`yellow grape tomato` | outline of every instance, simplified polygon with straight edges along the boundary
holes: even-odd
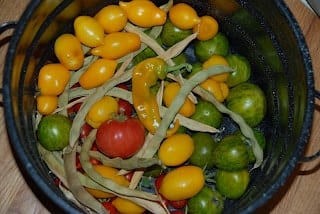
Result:
[[[163,195],[166,199],[174,201],[188,199],[196,195],[203,187],[205,183],[205,178],[202,169],[199,167],[190,165],[186,165],[174,169],[164,176],[163,180],[160,186],[159,193]]]
[[[112,203],[115,207],[119,213],[124,214],[141,214],[145,212],[145,208],[127,199],[122,198],[118,197],[112,201]]]
[[[187,134],[183,133],[179,133],[171,136],[166,139],[161,145],[158,152],[158,156],[162,163],[167,166],[177,166],[182,164],[189,159],[192,154],[194,150],[194,146],[193,139]]]
[[[91,89],[97,87],[101,85],[111,78],[114,74],[117,67],[117,61],[113,60],[110,60],[101,58],[93,62],[84,73],[80,76],[79,80],[79,84],[85,89]]]

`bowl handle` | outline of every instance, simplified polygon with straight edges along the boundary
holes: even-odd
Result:
[[[309,162],[314,160],[320,157],[320,150],[318,151],[312,155],[308,156],[305,156],[303,157],[298,161],[303,162]],[[315,91],[315,98],[319,100],[320,100],[320,91],[316,90]]]
[[[13,21],[8,21],[10,22],[0,23],[0,35],[6,31],[10,29],[15,28],[15,27],[17,24],[17,22]],[[6,42],[5,40],[3,44],[2,42],[4,41],[0,40],[0,49]],[[0,87],[0,94],[4,93],[3,92],[2,87]],[[0,107],[3,107],[3,101],[0,101]]]
[[[17,22],[13,21],[8,21],[10,22],[0,23],[0,35],[7,30],[14,28],[17,24]]]

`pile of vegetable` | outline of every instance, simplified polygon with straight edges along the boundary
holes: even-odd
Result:
[[[258,86],[250,82],[251,68],[247,59],[237,53],[230,53],[228,40],[224,34],[219,31],[219,25],[215,18],[210,16],[198,16],[197,12],[188,4],[182,3],[173,4],[172,0],[164,5],[158,6],[148,0],[134,0],[104,7],[94,16],[78,16],[74,21],[74,33],[60,35],[55,41],[53,49],[58,62],[48,62],[39,71],[36,99],[37,105],[37,120],[36,129],[39,142],[38,147],[40,154],[56,178],[57,184],[64,194],[86,212],[109,213],[222,213],[224,206],[224,200],[240,198],[249,186],[251,170],[260,166],[263,160],[263,149],[265,145],[265,139],[262,132],[255,128],[262,122],[266,112],[266,101],[263,93]],[[227,136],[221,124],[225,117],[229,117],[240,129]]]

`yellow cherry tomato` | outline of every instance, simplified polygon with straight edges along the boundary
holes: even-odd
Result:
[[[108,33],[118,32],[122,30],[125,26],[127,23],[127,16],[124,10],[118,5],[108,5],[100,10],[94,17],[103,27],[105,32]]]
[[[92,54],[98,56],[108,59],[110,59],[114,60],[124,56],[130,53],[139,49],[141,45],[141,41],[139,36],[137,34],[128,32],[117,32],[106,35],[104,39],[104,45],[94,48],[91,51]]]
[[[37,105],[37,111],[42,115],[47,115],[53,113],[56,109],[58,105],[58,97],[54,95],[40,95],[36,97]]]
[[[200,23],[200,19],[197,13],[194,8],[193,8],[189,5],[185,3],[178,3],[174,5],[169,9],[169,18],[172,23],[177,27],[184,30],[189,29],[191,29],[196,25]]]
[[[202,68],[205,69],[206,69],[212,66],[218,65],[222,65],[229,66],[229,65],[227,61],[223,56],[217,55],[213,55],[203,63]],[[228,73],[224,73],[222,74],[216,75],[209,77],[212,79],[221,82],[225,82],[228,78],[230,74]]]
[[[183,133],[179,133],[166,138],[166,139],[161,145],[158,152],[158,156],[164,165],[169,166],[177,166],[182,164],[190,158],[194,150],[194,146],[193,139],[187,134]]]
[[[71,34],[63,34],[57,38],[54,45],[54,52],[56,56],[62,65],[64,65],[67,69],[72,70],[76,70],[82,67],[84,62],[84,54],[82,49],[81,44],[77,37]]]
[[[145,208],[127,199],[122,198],[118,197],[112,201],[112,203],[115,207],[119,213],[124,214],[141,214],[145,212]]]
[[[74,24],[74,28],[76,37],[80,40],[81,43],[89,47],[95,47],[99,46],[103,44],[104,33],[104,29],[103,28],[97,20],[92,17],[88,16],[79,16],[75,19]]]
[[[118,184],[123,186],[128,187],[130,183],[123,175],[118,175],[119,171],[119,170],[116,169],[108,166],[102,165],[93,165],[94,170],[96,170],[102,177],[110,179]],[[115,197],[115,195],[111,193],[105,192],[103,191],[90,188],[86,188],[87,191],[96,198],[108,198]]]
[[[185,165],[174,169],[164,176],[163,180],[160,186],[159,193],[163,195],[167,199],[172,201],[183,200],[188,199],[196,195],[203,187],[205,183],[205,180],[203,172],[201,168],[196,166],[189,165]]]
[[[114,74],[117,66],[117,61],[113,60],[105,59],[101,58],[92,63],[84,73],[80,76],[79,80],[79,84],[85,89],[91,89],[97,87],[101,85],[111,78]]]
[[[114,114],[118,113],[118,103],[116,99],[112,97],[108,96],[104,96],[103,98],[98,101],[93,105],[89,111],[86,116],[86,122],[91,126],[94,128],[97,128],[105,121],[112,118]]]
[[[201,83],[200,86],[214,95],[214,97],[218,100],[216,101],[222,102],[225,100],[229,93],[229,89],[226,83],[224,82],[219,82],[213,79],[209,78],[208,79]]]
[[[54,63],[52,64],[48,64],[43,66],[40,70],[38,78],[38,87],[41,94],[42,95],[60,95],[64,90],[69,80],[71,75],[69,71],[62,65],[58,63]]]
[[[164,102],[167,107],[169,107],[178,93],[181,87],[179,83],[175,82],[174,82],[167,84],[164,90],[163,97]],[[179,114],[184,115],[182,116],[188,117],[192,116],[195,111],[196,108],[194,103],[188,98],[187,97],[184,103],[179,110]]]
[[[128,2],[120,1],[119,3],[120,7],[124,9],[125,10],[128,17],[129,21],[138,26],[147,28],[155,26],[163,25],[166,21],[167,15],[165,11],[155,5],[152,1],[147,0],[143,0],[135,1],[137,0]]]
[[[219,27],[218,22],[211,16],[205,15],[207,16],[204,16],[200,17],[200,23],[194,26],[193,29],[193,33],[198,32],[197,39],[203,41],[204,41],[208,40],[212,38],[218,33]]]

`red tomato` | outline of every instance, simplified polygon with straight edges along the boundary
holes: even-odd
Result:
[[[92,165],[98,165],[102,163],[100,161],[90,157],[90,161]],[[98,151],[98,149],[96,145],[97,144],[93,144],[92,148],[90,149],[93,151]]]
[[[89,134],[91,132],[92,128],[88,123],[85,123],[81,128],[80,132],[80,136],[78,137],[80,137],[80,141],[81,141],[83,142]]]
[[[134,171],[132,171],[128,173],[125,175],[125,178],[129,181],[131,181],[134,174]]]
[[[162,182],[162,181],[165,176],[165,174],[162,174],[160,175],[155,179],[154,184],[157,191],[158,193]]]
[[[57,177],[55,177],[54,180],[54,182],[56,186],[60,186],[61,184],[61,180]]]
[[[128,117],[122,120],[113,119],[103,122],[99,127],[97,131],[96,138],[96,143],[99,150],[107,156],[112,158],[117,157],[124,158],[128,158],[135,154],[142,146],[144,142],[145,138],[145,131],[144,127],[141,122],[137,119]]]
[[[84,172],[81,165],[79,157],[79,155],[77,152],[76,157],[76,169],[81,172],[83,173]]]
[[[109,214],[117,214],[117,210],[111,202],[103,201],[105,202],[101,202],[104,208],[108,211],[109,211]]]
[[[76,104],[71,107],[67,109],[67,111],[69,118],[74,119],[74,118],[79,110],[81,106],[82,103],[78,103]]]
[[[172,201],[168,200],[169,206],[170,204],[173,208],[177,209],[180,209],[184,208],[187,204],[188,201],[186,199],[184,200]]]
[[[123,83],[119,84],[118,83],[117,87],[127,90],[129,90],[129,89],[128,85],[127,85]]]
[[[127,101],[122,99],[119,99],[118,103],[119,107],[118,113],[121,114],[123,114],[128,117],[131,117],[133,112],[133,108],[131,104]],[[122,89],[129,90],[129,89],[128,85],[127,85],[123,83],[116,86]]]
[[[118,102],[118,112],[119,114],[123,114],[128,117],[132,117],[131,116],[133,112],[133,109],[131,104],[127,101],[122,99],[119,99]]]

